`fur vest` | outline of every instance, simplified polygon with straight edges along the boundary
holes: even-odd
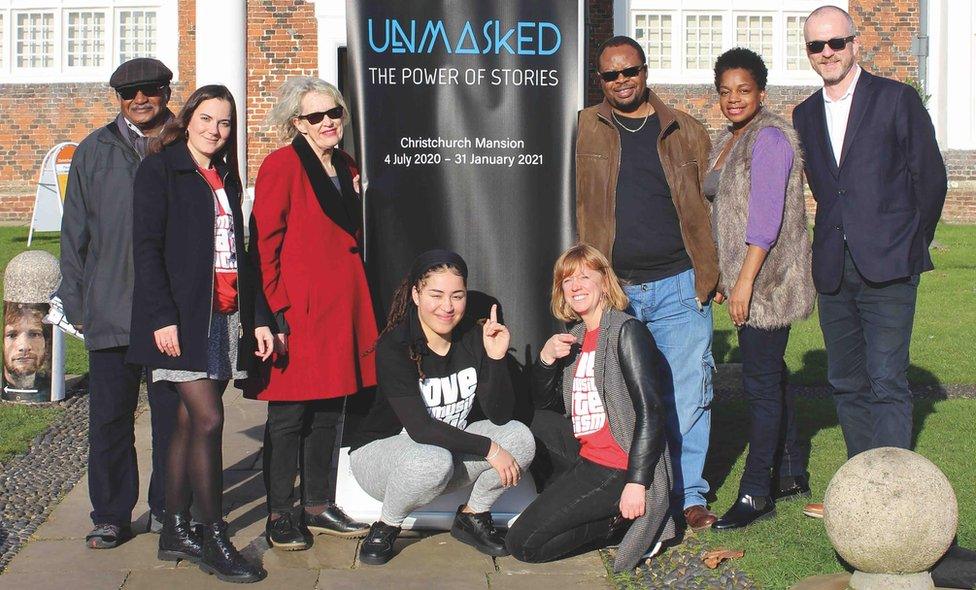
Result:
[[[803,162],[801,144],[792,126],[779,116],[762,109],[749,124],[745,132],[731,148],[721,171],[718,191],[715,197],[712,210],[712,224],[718,252],[720,276],[718,290],[728,296],[739,274],[748,246],[745,241],[751,183],[753,147],[761,130],[767,127],[776,127],[785,134],[794,152],[793,162],[787,185],[782,223],[778,239],[770,249],[764,263],[755,280],[747,325],[760,329],[778,329],[806,317],[812,312],[815,300],[811,269],[811,248],[807,225],[802,180]],[[710,170],[732,136],[730,130],[725,130],[717,140],[710,155]]]

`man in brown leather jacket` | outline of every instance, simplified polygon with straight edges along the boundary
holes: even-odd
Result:
[[[686,113],[669,108],[647,87],[647,66],[643,49],[632,38],[619,36],[605,42],[598,53],[598,71],[605,101],[580,112],[576,148],[576,210],[579,239],[595,246],[608,257],[624,283],[630,302],[630,312],[647,325],[664,357],[661,394],[668,411],[667,427],[675,474],[674,492],[681,500],[687,524],[696,529],[710,527],[716,518],[706,507],[705,495],[709,488],[702,475],[710,435],[711,374],[713,370],[711,298],[718,280],[717,256],[711,233],[709,208],[701,189],[711,142],[703,125]]]

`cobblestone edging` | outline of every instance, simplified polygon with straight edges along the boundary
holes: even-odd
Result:
[[[65,409],[45,431],[35,437],[26,453],[13,457],[0,468],[0,573],[4,570],[10,561],[48,516],[63,496],[71,490],[85,470],[88,452],[88,397],[85,392],[77,392],[58,404]]]

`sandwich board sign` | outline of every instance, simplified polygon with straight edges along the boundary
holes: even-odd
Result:
[[[35,231],[43,232],[60,231],[63,207],[71,159],[78,144],[71,142],[63,142],[51,148],[43,159],[36,194],[27,245],[29,248]]]

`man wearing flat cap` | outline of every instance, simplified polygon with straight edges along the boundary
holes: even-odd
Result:
[[[61,232],[61,264],[62,282],[58,291],[67,317],[84,335],[89,357],[89,490],[94,528],[86,537],[86,545],[93,549],[112,548],[131,536],[131,516],[138,497],[138,473],[134,437],[134,413],[137,405],[140,380],[146,372],[143,367],[126,363],[133,292],[132,223],[133,180],[142,159],[146,156],[149,139],[157,134],[172,114],[167,107],[172,73],[161,61],[149,58],[138,58],[122,63],[109,79],[119,98],[120,113],[114,120],[90,133],[81,143],[73,156],[67,186]],[[150,529],[158,533],[165,505],[164,490],[165,463],[170,439],[175,424],[178,395],[168,382],[148,383],[153,438],[152,469],[148,499],[151,511]]]

